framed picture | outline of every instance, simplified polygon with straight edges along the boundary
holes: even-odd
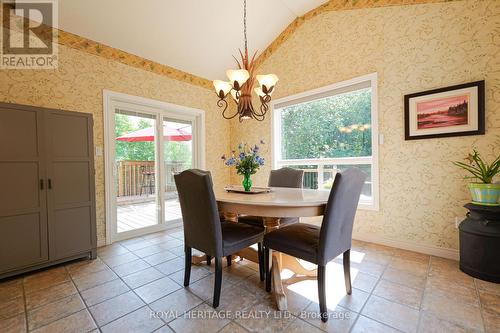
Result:
[[[405,140],[410,140],[456,136],[475,135],[485,134],[485,100],[484,81],[479,81],[411,94],[404,96],[405,118]]]

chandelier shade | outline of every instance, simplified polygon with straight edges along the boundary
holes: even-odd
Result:
[[[217,105],[221,108],[223,108],[222,115],[225,119],[231,119],[238,116],[240,122],[247,119],[254,119],[259,121],[263,121],[268,110],[271,99],[271,95],[279,78],[274,74],[258,75],[254,76],[255,66],[255,59],[257,52],[250,59],[248,52],[246,26],[246,0],[244,0],[244,52],[240,51],[241,60],[235,59],[239,69],[230,69],[226,72],[229,82],[218,80],[213,81],[216,94],[218,97]],[[228,103],[226,99],[229,93],[237,105],[236,112],[232,114],[226,114],[228,107]],[[252,103],[252,92],[259,96],[261,104],[259,109],[255,109]],[[254,84],[257,80],[260,86],[254,88]]]

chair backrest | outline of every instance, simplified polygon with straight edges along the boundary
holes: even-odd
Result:
[[[196,169],[188,169],[174,176],[180,203],[183,218],[184,232],[184,241],[186,246],[194,248],[214,257],[222,257],[222,238],[221,225],[210,172]]]
[[[268,183],[268,187],[276,187],[297,188],[303,188],[303,183],[304,171],[285,167],[280,169],[271,171]]]
[[[348,250],[351,246],[352,234],[354,219],[362,189],[364,183],[367,175],[358,168],[350,168],[340,173],[337,173],[330,193],[322,223],[320,234],[318,260],[320,265],[324,265],[337,256]]]

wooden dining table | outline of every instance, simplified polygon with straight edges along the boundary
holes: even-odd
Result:
[[[276,187],[270,189],[269,193],[248,194],[229,192],[222,189],[215,191],[219,212],[224,215],[225,219],[237,223],[239,215],[246,215],[261,216],[263,219],[266,233],[271,231],[280,227],[280,218],[287,217],[308,217],[323,216],[330,191],[325,191],[309,189],[281,188]],[[272,273],[273,291],[276,301],[279,310],[287,310],[287,305],[286,294],[285,294],[281,277],[282,270],[286,269],[295,273],[307,276],[315,275],[315,270],[309,270],[304,268],[297,259],[281,253],[273,252],[273,258]],[[251,261],[258,262],[257,252],[252,248],[248,248],[235,254],[240,257]]]

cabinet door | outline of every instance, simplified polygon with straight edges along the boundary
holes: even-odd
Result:
[[[91,250],[96,247],[95,220],[94,168],[93,161],[92,118],[91,114],[51,110],[46,112],[47,160],[49,236],[49,252],[51,261]]]
[[[48,260],[47,225],[45,168],[44,167],[43,113],[33,107],[19,106],[10,104],[0,103],[0,273],[22,268],[42,263]]]

